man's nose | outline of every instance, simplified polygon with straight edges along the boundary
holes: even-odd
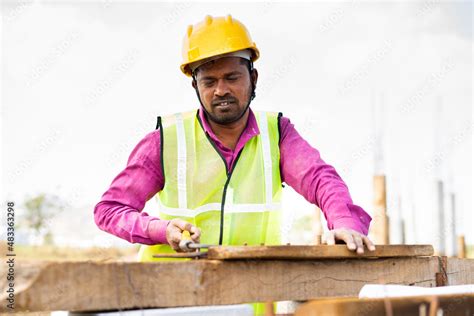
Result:
[[[230,92],[229,88],[227,84],[224,79],[219,79],[217,82],[217,84],[214,93],[215,96],[223,97],[224,96]]]

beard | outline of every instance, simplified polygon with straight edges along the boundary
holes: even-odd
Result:
[[[237,121],[243,117],[247,110],[250,104],[251,100],[252,90],[251,84],[248,90],[248,96],[247,101],[245,105],[241,104],[238,99],[230,95],[226,95],[222,97],[214,99],[211,104],[209,109],[203,106],[204,110],[207,115],[208,119],[209,119],[218,124],[226,125]],[[227,105],[222,105],[222,102],[227,102]]]

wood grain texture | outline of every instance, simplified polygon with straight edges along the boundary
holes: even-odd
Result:
[[[442,309],[445,316],[458,315],[470,315],[474,314],[474,294],[467,294],[465,295],[446,295],[424,296],[398,298],[376,299],[341,298],[333,299],[324,299],[316,301],[312,301],[302,305],[296,310],[295,316],[312,316],[341,316],[364,315],[368,316],[391,315],[418,316],[424,314],[419,310],[425,309],[424,315],[431,315],[430,312],[436,314],[436,308]]]
[[[433,287],[436,283],[435,275],[439,270],[439,257],[405,257],[401,258],[360,259],[290,260],[191,260],[183,262],[136,263],[124,262],[38,262],[34,263],[16,262],[15,311],[52,311],[57,310],[80,311],[112,310],[188,306],[218,305],[289,300],[305,300],[333,296],[356,296],[364,284],[370,283],[403,284]],[[466,259],[456,259],[452,261],[448,258],[448,284],[465,284],[474,283],[474,274],[462,271],[474,271],[474,260]],[[0,283],[0,300],[5,302],[6,294],[6,278],[1,278]],[[5,265],[0,265],[0,272],[5,275]],[[4,303],[0,307],[0,312],[7,311]]]
[[[474,284],[474,259],[447,258],[447,268],[446,272],[447,276],[447,285],[468,284]]]
[[[423,256],[429,256],[433,255],[433,247],[430,245],[377,245],[376,250],[372,252],[365,249],[364,254],[360,255],[352,251],[348,250],[346,245],[334,245],[330,246],[326,245],[302,246],[291,245],[293,246],[221,246],[208,248],[207,259],[219,260],[242,259],[285,259],[298,260],[321,259],[344,259],[351,258],[355,259],[368,258],[410,257]]]

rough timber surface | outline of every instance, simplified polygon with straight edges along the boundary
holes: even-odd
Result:
[[[188,306],[218,305],[289,300],[307,300],[324,297],[343,296],[356,296],[365,283],[403,284],[433,287],[436,283],[436,274],[441,272],[440,257],[403,257],[399,258],[380,258],[305,260],[199,260],[145,263],[129,262],[15,262],[15,311],[53,311],[57,310],[78,311],[93,311]],[[448,284],[465,284],[474,283],[474,261],[469,259],[458,259],[452,260],[448,258],[446,271]],[[5,277],[0,280],[0,299],[5,303],[7,285]],[[6,265],[0,265],[0,273],[6,275]],[[0,304],[0,312],[7,312],[6,304]]]
[[[358,254],[353,251],[348,250],[346,245],[334,245],[330,246],[326,245],[301,246],[293,245],[284,245],[282,246],[218,246],[209,248],[207,255],[208,259],[224,260],[235,259],[287,259],[296,260],[319,259],[341,259],[352,258],[356,259],[365,258],[382,258],[405,257],[430,256],[434,253],[432,245],[377,245],[375,251],[368,251],[366,248],[363,254]]]

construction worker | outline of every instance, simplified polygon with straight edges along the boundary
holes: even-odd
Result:
[[[180,251],[179,244],[183,230],[189,231],[193,241],[209,244],[230,245],[242,245],[279,244],[281,239],[280,204],[283,183],[288,184],[309,201],[321,208],[327,220],[329,231],[326,237],[328,245],[337,241],[346,242],[348,249],[363,253],[365,245],[370,251],[375,249],[367,234],[371,218],[363,209],[353,203],[347,187],[334,168],[322,160],[318,151],[307,143],[298,133],[290,120],[279,113],[251,111],[250,104],[254,98],[259,74],[253,65],[261,54],[242,23],[229,15],[225,17],[206,16],[202,22],[188,28],[184,39],[181,71],[190,78],[201,107],[188,112],[158,118],[157,128],[144,137],[132,151],[125,169],[120,172],[95,208],[95,220],[99,228],[133,243],[142,244],[139,255],[141,261],[153,261],[153,254]],[[158,210],[143,211],[145,202],[157,196]]]

